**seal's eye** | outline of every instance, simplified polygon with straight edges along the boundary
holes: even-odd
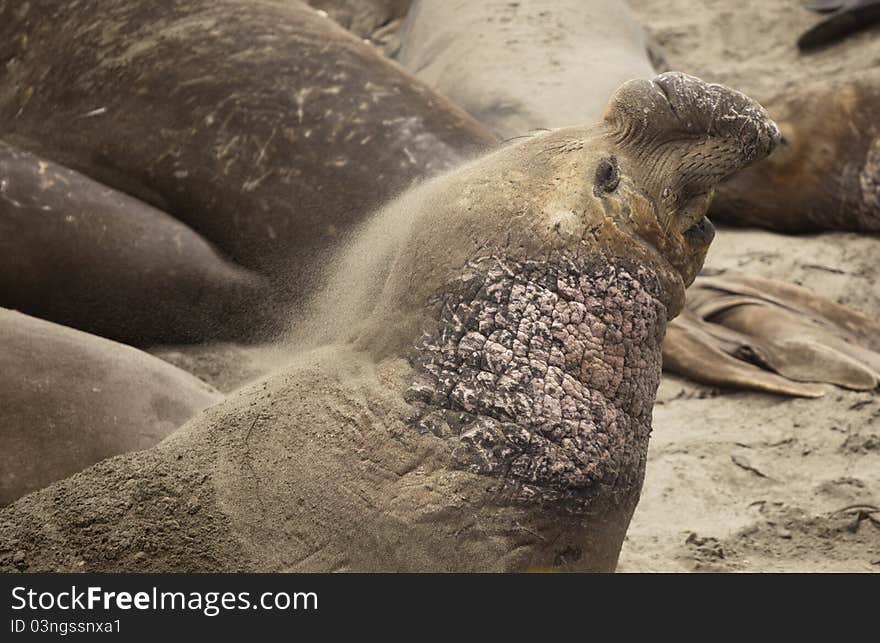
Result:
[[[612,192],[618,187],[620,180],[619,171],[616,159],[613,157],[602,160],[597,167],[595,177],[595,186],[597,191],[608,192]]]

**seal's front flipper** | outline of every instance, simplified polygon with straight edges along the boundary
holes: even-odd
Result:
[[[756,301],[731,308],[714,317],[711,321],[732,330],[759,338],[765,346],[769,346],[772,357],[769,361],[771,368],[780,375],[793,381],[808,382],[823,382],[854,390],[874,390],[877,386],[880,373],[880,356],[863,347],[855,350],[853,344],[848,346],[831,332],[799,317],[775,305]]]
[[[822,386],[792,381],[754,364],[757,348],[744,337],[735,337],[733,333],[722,327],[707,323],[686,309],[680,316],[669,323],[663,345],[663,369],[706,384],[728,388],[754,390],[789,396],[815,398],[823,396],[825,392]],[[751,359],[744,360],[747,355]]]
[[[880,21],[880,0],[851,0],[840,3],[837,11],[801,35],[797,42],[800,51],[807,51],[831,44]],[[819,12],[832,11],[835,9],[807,7]],[[817,2],[812,4],[830,7],[832,3]]]
[[[865,316],[816,295],[805,288],[771,280],[729,274],[724,276],[698,277],[687,294],[687,311],[671,324],[664,347],[664,367],[671,371],[708,383],[794,395],[807,396],[800,388],[804,382],[831,384],[855,390],[874,390],[880,382],[880,325]],[[787,386],[780,384],[779,379],[789,382]]]
[[[731,272],[719,276],[700,276],[688,293],[690,308],[697,310],[702,317],[710,317],[727,305],[722,301],[721,296],[753,298],[775,304],[834,330],[853,344],[866,346],[876,352],[880,352],[880,322],[852,309],[817,295],[812,291],[802,286],[776,280]]]

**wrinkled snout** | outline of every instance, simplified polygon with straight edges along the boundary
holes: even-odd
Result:
[[[620,166],[638,192],[646,197],[651,206],[623,217],[636,235],[659,254],[679,276],[679,287],[669,285],[674,315],[683,300],[684,288],[691,283],[701,267],[715,232],[706,215],[717,184],[724,178],[769,155],[780,140],[779,130],[762,106],[742,93],[677,72],[660,74],[652,80],[633,80],[620,87],[610,100],[604,119],[608,134],[621,151]]]
[[[704,161],[700,174],[714,182],[770,154],[781,138],[778,128],[761,105],[744,94],[721,85],[707,83],[695,77],[679,72],[667,72],[650,80],[635,80],[625,84],[611,97],[604,119],[612,125],[622,144],[648,146],[665,143],[697,146]]]
[[[685,132],[734,141],[738,143],[740,157],[744,165],[767,157],[780,141],[779,129],[762,106],[744,94],[719,84],[709,84],[695,77],[676,72],[658,75],[653,82],[663,94],[675,118],[680,120]]]

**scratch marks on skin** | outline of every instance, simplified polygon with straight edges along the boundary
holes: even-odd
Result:
[[[183,80],[179,82],[173,91],[178,92],[183,89],[200,85],[212,84],[217,82],[216,76],[212,75],[206,75],[201,77]]]
[[[17,120],[23,113],[32,98],[34,94],[34,87],[30,85],[24,92],[24,94],[21,100],[21,104],[19,108],[14,116]]]
[[[9,181],[6,179],[2,179],[0,182],[0,198],[17,208],[21,208],[22,204],[8,195],[7,192],[9,185]]]
[[[373,103],[377,103],[381,100],[393,96],[394,92],[387,91],[381,87],[381,86],[369,81],[364,84],[364,88],[370,95]]]
[[[274,139],[279,129],[284,123],[280,122],[273,127],[270,134],[262,144],[254,141],[258,151],[254,164],[257,169],[261,167],[263,162],[266,157],[266,152],[271,143]],[[268,178],[275,172],[275,168],[271,168],[256,177],[250,177],[242,183],[242,190],[246,192],[253,192]],[[272,231],[271,238],[274,238],[274,231]],[[228,171],[229,165],[226,166]]]
[[[276,135],[279,127],[279,125],[276,125],[267,139],[261,146],[258,146],[259,153],[255,163],[259,166],[265,158],[266,151],[268,147]]]
[[[235,135],[226,142],[227,143],[218,149],[217,156],[217,160],[222,160],[229,156],[231,151],[236,147],[240,139],[241,136]],[[233,158],[226,167],[226,172],[228,175],[229,166],[235,159]]]
[[[269,170],[260,176],[252,179],[246,180],[242,185],[242,189],[246,192],[252,192],[256,190],[262,182],[266,180],[270,176],[275,172],[274,168]]]
[[[870,146],[868,150],[863,168],[859,178],[860,187],[862,192],[862,200],[864,205],[868,211],[867,214],[869,218],[880,218],[880,138],[875,138]]]
[[[128,38],[119,32],[125,26],[131,24],[132,17],[124,14],[116,18],[116,28],[110,28],[115,22],[110,18],[85,27],[79,35],[84,38],[92,29],[99,35],[98,45],[105,52],[113,51],[113,46],[120,42],[128,44],[124,50],[117,49],[118,53],[112,56],[106,54],[99,59],[99,64],[104,67],[116,67],[130,64],[137,58],[151,53],[165,42],[176,40],[182,42],[196,42],[201,38],[201,34],[214,34],[219,25],[218,19],[207,18],[203,16],[188,16],[169,14],[165,20],[157,19],[151,30],[153,34],[162,34],[157,37]]]
[[[304,112],[305,102],[311,92],[311,88],[302,88],[295,94],[295,101],[297,108],[297,115],[298,121],[301,125],[304,120]]]
[[[100,107],[79,116],[79,118],[91,118],[99,116],[105,115],[108,111],[106,107]]]
[[[317,88],[311,87],[306,87],[299,90],[294,96],[294,100],[296,107],[297,122],[301,125],[306,121],[306,102],[315,92]],[[344,88],[341,84],[317,89],[318,96],[337,96]],[[323,114],[322,119],[328,121],[333,114],[333,109],[326,109]],[[343,73],[341,80],[345,80],[345,76]],[[335,76],[333,80],[338,80]]]

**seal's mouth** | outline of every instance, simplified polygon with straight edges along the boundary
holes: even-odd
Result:
[[[713,197],[713,192],[711,191],[689,198],[684,204],[676,209],[675,218],[678,222],[679,230],[686,238],[693,235],[687,234],[697,228],[703,226],[708,222],[706,215]]]
[[[683,235],[686,241],[693,246],[708,246],[714,238],[715,234],[715,229],[708,217],[702,216],[698,221],[683,232]]]

